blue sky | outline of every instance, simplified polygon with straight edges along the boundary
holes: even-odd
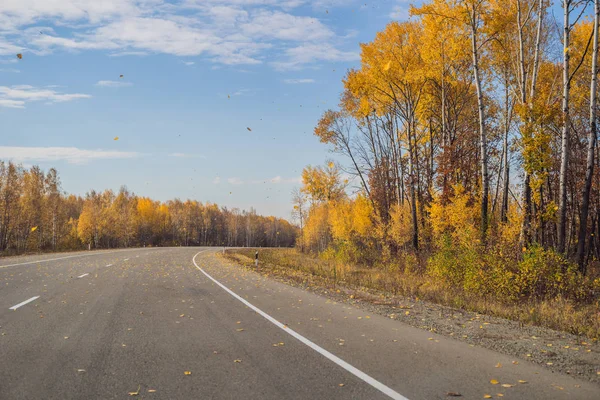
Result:
[[[336,106],[346,70],[358,65],[359,43],[370,41],[390,20],[407,17],[408,2],[393,0],[364,1],[340,0],[3,0],[0,12],[0,117],[3,129],[0,141],[0,159],[60,170],[64,191],[82,195],[91,189],[114,189],[126,184],[136,194],[162,200],[176,198],[215,202],[222,206],[244,208],[255,207],[259,213],[290,218],[290,192],[298,185],[302,167],[321,163],[332,156],[311,132],[323,110]]]

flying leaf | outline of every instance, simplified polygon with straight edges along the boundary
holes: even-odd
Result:
[[[248,132],[249,131],[251,131],[253,130],[249,127],[247,127]]]
[[[18,59],[22,59],[22,55],[23,54],[19,53],[16,55]]]
[[[118,141],[119,139],[119,138],[117,135],[114,139],[114,141]]]
[[[334,168],[335,166],[334,162],[329,162],[328,165],[329,168]]]
[[[125,76],[122,74],[118,77],[123,78]]]

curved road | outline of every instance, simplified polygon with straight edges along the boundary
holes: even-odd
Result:
[[[480,399],[489,394],[493,398],[520,399],[600,399],[600,387],[555,373],[522,360],[514,365],[513,358],[421,330],[276,282],[239,268],[218,257],[214,248],[148,248],[95,252],[86,252],[13,258],[0,261],[0,399],[391,399],[447,399],[450,393],[460,393],[464,399]],[[494,368],[499,361],[504,367]]]

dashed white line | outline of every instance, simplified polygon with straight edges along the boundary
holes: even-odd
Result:
[[[82,278],[90,274],[88,273],[84,273],[86,274],[83,274],[79,276],[78,277],[78,278]]]
[[[280,322],[268,314],[252,304],[228,288],[210,275],[197,265],[195,260],[198,255],[209,250],[205,250],[196,254],[192,260],[197,269],[201,271],[207,277],[235,298],[278,327],[304,344],[316,351],[344,369],[365,382],[394,400],[408,400],[408,399],[387,386],[380,382],[326,350],[316,344]]]
[[[35,296],[18,304],[12,307],[10,307],[10,310],[16,311],[16,309],[20,308],[20,307],[29,303],[39,298],[41,296]]]

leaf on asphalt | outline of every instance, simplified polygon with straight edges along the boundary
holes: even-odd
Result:
[[[495,379],[491,379],[493,380],[490,380],[490,383],[494,385],[498,384],[500,382]]]
[[[512,364],[517,365],[520,363],[517,361],[512,361]]]
[[[234,363],[240,363],[243,361],[240,359],[236,359],[235,358]]]
[[[184,371],[184,375],[191,375],[191,371]]]
[[[239,329],[236,329],[237,332],[241,332],[245,330],[242,328]]]
[[[527,381],[523,380],[518,380],[519,383],[524,384],[529,383]]]
[[[70,338],[67,336],[64,337],[65,340]]]
[[[140,392],[141,385],[139,385],[137,391],[133,392],[128,392],[129,396],[138,396]]]
[[[487,394],[486,394],[482,397],[485,399],[491,399],[492,397],[491,395]]]
[[[463,395],[457,392],[448,392],[447,391],[446,396],[453,397],[460,397]]]
[[[339,386],[342,387],[346,385],[344,383],[340,383]]]
[[[154,389],[148,389],[148,393],[154,393],[157,391]]]
[[[501,368],[502,366],[502,364],[501,363],[497,363],[495,367],[497,368]]]
[[[86,370],[84,369],[77,369],[77,372],[84,373],[82,372],[86,372]]]
[[[546,364],[550,366],[554,365],[553,364],[552,362],[547,362]]]
[[[181,314],[180,317],[184,317],[185,315],[186,314]]]
[[[503,397],[504,395],[505,394],[499,393],[497,393],[497,397]]]
[[[510,388],[516,386],[512,384],[502,384],[501,386],[505,388]]]

